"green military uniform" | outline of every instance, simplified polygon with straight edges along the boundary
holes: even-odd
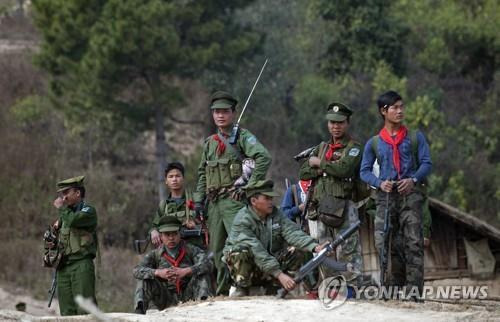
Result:
[[[82,200],[80,203],[71,207],[63,207],[59,208],[59,241],[62,245],[64,250],[62,258],[57,270],[57,291],[61,315],[69,315],[86,314],[86,312],[80,309],[74,301],[75,295],[80,295],[85,298],[89,298],[96,302],[95,295],[95,270],[93,260],[95,258],[97,250],[97,236],[96,232],[97,222],[97,216],[95,208]],[[76,188],[83,187],[84,176],[80,176],[62,181],[57,184],[58,188],[58,192],[71,188]]]
[[[311,235],[322,243],[326,241],[333,241],[338,233],[346,229],[359,220],[358,210],[352,200],[361,160],[361,145],[345,135],[328,157],[329,148],[334,145],[332,141],[327,143],[323,142],[313,150],[313,155],[321,159],[319,170],[310,166],[308,160],[302,164],[299,175],[301,180],[313,180],[314,188],[312,201],[308,210],[309,227]],[[355,272],[344,272],[343,274],[349,284],[359,286],[361,282],[362,256],[359,232],[355,232],[345,243],[337,248],[337,260],[352,263]],[[326,120],[341,122],[347,119],[352,113],[351,108],[339,103],[329,104]],[[324,278],[337,274],[327,267],[321,266],[320,270]],[[334,216],[328,216],[324,214],[328,212]]]
[[[201,160],[198,170],[198,180],[197,191],[195,195],[195,202],[200,203],[207,198],[208,204],[207,214],[208,218],[208,227],[210,235],[210,248],[214,255],[215,264],[217,269],[217,276],[218,294],[227,291],[229,287],[224,265],[221,261],[222,250],[236,213],[245,205],[238,199],[238,191],[234,185],[237,179],[243,175],[242,158],[249,158],[255,160],[255,166],[247,185],[252,185],[258,180],[264,179],[271,162],[271,156],[267,150],[256,138],[251,132],[242,128],[237,142],[234,147],[223,141],[221,137],[227,139],[226,134],[220,132],[207,138],[204,144]],[[235,98],[224,92],[216,92],[212,97],[211,109],[235,108],[237,102]]]
[[[135,293],[135,307],[136,311],[140,308],[144,313],[146,309],[156,308],[161,310],[171,306],[176,305],[180,302],[192,300],[201,300],[205,299],[209,296],[213,296],[210,274],[213,266],[212,261],[201,248],[185,242],[181,240],[178,246],[174,249],[170,249],[165,246],[160,247],[149,252],[143,259],[140,264],[135,267],[133,271],[133,275],[138,281]],[[155,277],[155,269],[171,268],[178,267],[182,268],[191,267],[193,274],[175,282],[168,281]],[[164,216],[160,221],[159,232],[164,232],[179,231],[181,224],[174,216]]]
[[[288,219],[281,211],[274,207],[272,213],[262,220],[250,205],[240,209],[236,216],[231,230],[223,251],[224,255],[223,259],[227,264],[235,286],[242,288],[259,285],[264,286],[271,286],[268,281],[277,281],[272,277],[277,278],[280,273],[292,273],[298,270],[306,258],[306,251],[311,253],[318,244],[314,239],[305,233],[295,224]],[[247,198],[258,193],[273,196],[278,196],[272,190],[272,181],[258,181],[254,186],[247,189]]]
[[[186,190],[181,198],[173,198],[170,196],[165,200],[161,201],[153,219],[152,226],[151,230],[155,229],[158,230],[160,225],[160,221],[162,217],[167,216],[173,216],[177,218],[183,225],[181,229],[186,228],[184,224],[185,224],[188,218],[193,219],[195,218],[194,203],[192,199],[192,195],[190,191]],[[205,248],[203,237],[201,234],[200,236],[184,237],[182,238],[187,242],[201,248]]]

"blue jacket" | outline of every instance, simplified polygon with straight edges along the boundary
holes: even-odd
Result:
[[[380,174],[378,178],[372,173],[373,165],[377,157],[373,150],[372,143],[373,138],[370,138],[365,146],[360,169],[360,176],[363,181],[374,187],[379,188],[382,182],[386,180],[394,181],[398,180],[398,176],[392,160],[392,147],[380,138],[378,142],[378,155],[380,159],[378,162],[380,166]],[[416,178],[418,182],[422,182],[431,172],[432,165],[429,146],[423,134],[417,130],[417,145],[418,169],[413,169],[413,153],[409,134],[398,147],[401,160],[401,179],[410,178]]]
[[[294,204],[292,189],[291,185],[286,191],[282,201],[280,209],[290,220],[294,221],[296,217],[300,215],[301,212],[298,206]],[[297,187],[297,195],[299,200],[299,204],[304,202],[304,200],[302,200],[301,193],[301,189],[299,185],[297,184],[292,184]]]

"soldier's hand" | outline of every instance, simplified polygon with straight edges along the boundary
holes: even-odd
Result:
[[[64,203],[63,198],[59,197],[57,197],[53,202],[54,207],[58,209],[62,207]]]
[[[399,193],[403,195],[406,195],[412,191],[414,187],[414,183],[412,179],[410,178],[405,178],[407,179],[403,179],[397,182],[397,188]]]
[[[189,229],[194,229],[196,226],[196,224],[194,220],[192,219],[187,219],[184,225]]]
[[[389,193],[392,191],[393,187],[393,182],[388,180],[381,182],[380,189],[383,191]]]
[[[160,246],[162,242],[161,243],[160,233],[155,229],[154,228],[151,232],[151,240],[152,244],[156,247]]]
[[[320,166],[320,162],[321,162],[320,158],[316,157],[317,156],[313,156],[311,157],[310,157],[308,161],[309,165],[309,166],[314,167],[318,167]]]
[[[181,279],[185,277],[185,276],[189,276],[192,275],[192,270],[190,267],[182,268],[176,267],[172,267],[171,269],[175,275],[175,276],[177,279]]]
[[[172,273],[170,269],[164,268],[162,269],[156,269],[154,273],[155,277],[166,280],[168,280],[172,277]]]
[[[59,228],[59,220],[56,220],[52,225],[52,226],[54,230],[58,230]]]
[[[290,291],[294,289],[296,285],[295,281],[289,276],[287,274],[281,273],[278,275],[278,279],[281,285],[288,291]]]
[[[301,212],[303,212],[305,208],[305,204],[303,203],[301,203],[298,207]]]

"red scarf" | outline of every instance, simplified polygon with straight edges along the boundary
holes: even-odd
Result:
[[[306,194],[308,190],[308,189],[310,186],[312,180],[300,180],[299,183],[301,190]]]
[[[398,174],[398,179],[401,173],[400,156],[398,146],[402,143],[404,139],[407,135],[407,128],[401,125],[394,139],[390,134],[385,127],[379,132],[379,137],[388,144],[391,145],[393,152],[393,164]]]
[[[214,134],[212,137],[218,144],[216,151],[218,156],[222,155],[225,152],[226,146],[225,144],[219,136],[218,134]],[[220,134],[223,135],[225,134]]]
[[[179,265],[182,261],[186,255],[186,251],[184,246],[183,243],[180,247],[179,253],[176,259],[168,255],[166,251],[163,253],[163,257],[174,267],[179,267]],[[180,294],[181,288],[181,279],[177,279],[176,282],[176,288],[177,294]]]
[[[325,157],[327,161],[331,161],[333,158],[335,150],[343,148],[345,146],[341,143],[329,143],[329,147],[325,155]]]

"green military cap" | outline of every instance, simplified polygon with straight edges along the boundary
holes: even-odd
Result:
[[[332,121],[341,122],[345,120],[353,114],[353,113],[352,109],[345,105],[341,103],[332,103],[328,106],[327,110],[326,119]]]
[[[71,178],[58,182],[57,185],[57,192],[61,192],[70,188],[77,188],[84,187],[84,176],[79,176]]]
[[[217,91],[212,94],[210,108],[213,109],[227,109],[232,108],[236,106],[238,102],[233,96],[226,92],[222,91]]]
[[[257,194],[261,194],[273,197],[278,197],[279,195],[278,193],[273,190],[273,188],[274,184],[272,180],[259,180],[253,185],[249,187],[246,187],[245,192],[245,193],[248,199],[249,198],[254,195]]]
[[[160,218],[158,231],[161,232],[172,232],[179,231],[182,224],[181,223],[175,216],[171,216],[167,215]]]

